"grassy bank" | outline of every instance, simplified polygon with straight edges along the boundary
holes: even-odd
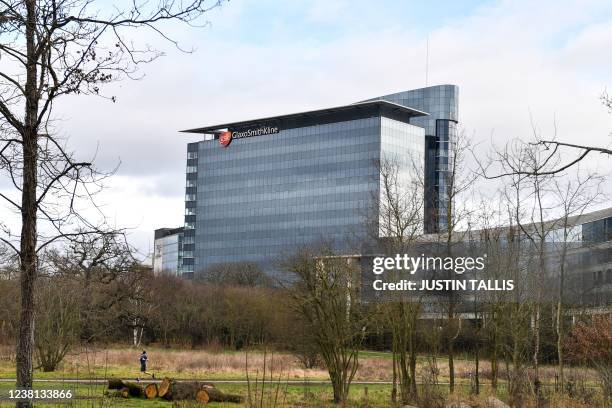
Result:
[[[34,389],[69,389],[73,391],[76,398],[70,401],[60,402],[37,402],[36,406],[55,407],[157,407],[190,406],[190,403],[174,403],[159,399],[148,400],[142,399],[133,399],[110,398],[103,396],[107,386],[100,384],[76,384],[57,382],[36,383]],[[306,385],[288,385],[280,381],[266,384],[268,391],[264,392],[264,407],[274,406],[273,401],[277,401],[277,406],[289,407],[338,407],[332,402],[333,395],[331,386],[314,384]],[[391,385],[356,385],[351,388],[349,407],[369,407],[374,408],[390,406]],[[225,392],[238,394],[247,397],[249,387],[245,384],[221,384],[217,387]],[[0,383],[0,396],[8,396],[8,391],[14,387],[7,383]],[[216,407],[243,407],[245,404],[211,403],[207,406]],[[11,401],[0,401],[0,407],[15,405]],[[463,395],[467,395],[467,391],[459,393]],[[444,392],[440,390],[440,396]]]
[[[266,394],[265,400],[275,399],[285,404],[277,406],[320,407],[332,406],[332,390],[330,384],[319,384],[315,382],[329,380],[327,372],[323,368],[303,369],[295,357],[286,353],[254,351],[204,350],[188,350],[147,347],[150,361],[149,371],[156,374],[156,378],[194,379],[211,381],[234,380],[247,380],[245,366],[248,359],[251,388],[256,378],[260,380],[265,367],[267,377],[275,379],[267,382],[266,387],[272,394]],[[35,371],[35,389],[72,389],[78,399],[63,403],[38,402],[36,406],[95,407],[172,407],[171,403],[162,400],[112,399],[104,396],[106,383],[86,383],[91,379],[107,379],[113,377],[135,380],[139,375],[138,357],[140,351],[132,348],[115,347],[106,349],[98,347],[79,347],[74,349],[55,372]],[[390,353],[365,351],[360,355],[360,368],[354,381],[392,381],[392,361]],[[352,384],[349,407],[390,407],[391,384]],[[457,394],[467,398],[470,391],[470,374],[474,369],[473,361],[459,358],[455,361]],[[10,347],[3,347],[0,351],[0,378],[15,379],[14,353]],[[578,379],[583,386],[592,387],[599,385],[595,373],[585,368],[567,368],[566,378]],[[447,398],[448,388],[448,371],[444,357],[438,359],[440,385],[425,392]],[[481,361],[481,392],[484,396],[492,392],[489,385],[490,377],[490,365],[485,361]],[[248,384],[217,383],[217,387],[224,391],[248,397]],[[553,391],[555,367],[543,366],[540,371],[547,394]],[[427,367],[428,356],[419,356],[417,370],[419,383]],[[0,382],[0,396],[7,396],[14,382]],[[502,399],[506,397],[506,382],[500,378],[497,394]],[[0,406],[14,406],[12,402],[0,400]],[[85,381],[80,383],[61,382],[68,379]],[[217,404],[211,406],[239,406],[235,404]],[[290,383],[298,381],[306,384]]]
[[[251,377],[263,372],[265,358],[266,370],[289,380],[329,380],[327,372],[324,368],[304,369],[295,357],[286,353],[254,351],[202,350],[169,349],[148,347],[149,362],[148,371],[156,374],[157,378],[168,377],[184,379],[229,380],[246,380],[245,368],[247,360]],[[103,379],[113,377],[136,379],[139,375],[139,350],[128,348],[77,347],[65,358],[56,371],[52,372],[35,371],[35,379]],[[363,381],[392,381],[392,361],[390,353],[382,352],[362,351],[360,355],[360,367],[354,380]],[[10,379],[15,377],[14,351],[8,347],[1,347],[0,352],[0,378]],[[456,377],[458,383],[469,384],[470,376],[475,370],[474,362],[465,358],[456,358],[455,363]],[[597,376],[592,370],[571,367],[567,369],[567,378],[574,377],[585,383],[593,384],[597,383]],[[543,383],[554,384],[556,367],[542,366],[540,373]],[[442,355],[438,360],[439,374],[438,378],[441,383],[448,381],[448,368]],[[481,361],[480,368],[481,383],[486,383],[490,378],[490,364],[486,361]],[[418,360],[417,373],[427,368],[427,356],[420,356]],[[500,366],[502,382],[505,368]]]

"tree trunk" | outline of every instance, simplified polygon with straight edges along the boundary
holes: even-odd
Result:
[[[416,342],[416,314],[413,319],[413,323],[411,336],[410,347],[410,356],[409,360],[410,368],[410,377],[411,391],[413,398],[417,399],[418,395],[416,380],[416,365],[417,361]]]
[[[189,400],[194,400],[205,403],[210,402],[226,402],[239,403],[243,402],[243,397],[239,395],[229,394],[224,393],[216,389],[211,383],[201,382],[175,382],[166,378],[158,388],[158,396],[170,401]],[[166,389],[163,384],[168,385]]]
[[[558,369],[560,388],[562,390],[564,390],[564,368],[563,341],[563,320],[562,303],[560,299],[557,306],[556,324],[558,363]]]
[[[210,402],[221,402],[242,403],[243,401],[243,397],[239,395],[229,394],[224,393],[220,391],[213,387],[204,386],[203,390],[207,393]]]
[[[478,346],[475,352],[475,378],[474,376],[475,384],[475,394],[479,395],[479,361],[480,363],[479,356],[480,352]]]
[[[393,374],[393,382],[392,386],[391,399],[393,403],[397,403],[397,355],[394,344],[392,347],[393,349],[392,355],[393,371],[392,376]]]
[[[119,390],[125,387],[124,382],[120,379],[118,379],[112,378],[108,380],[108,389],[112,389]]]
[[[455,383],[454,352],[454,346],[455,336],[450,330],[454,329],[452,322],[454,322],[454,299],[451,293],[451,298],[449,308],[448,317],[447,315],[449,330],[447,348],[448,363],[449,373],[449,391],[452,395],[453,391],[454,393]]]
[[[169,378],[164,378],[158,387],[158,396],[162,398],[163,398],[170,392],[171,386],[173,382],[174,381]]]
[[[400,354],[399,369],[400,367],[400,386],[401,404],[408,404],[409,400],[410,388],[410,381],[408,367],[407,354],[405,349],[403,349]],[[402,346],[405,347],[405,345],[402,341]]]
[[[138,323],[138,319],[134,319],[133,338],[133,345],[135,348],[139,348],[141,343],[144,330],[144,325],[139,325]]]
[[[38,114],[38,101],[36,85],[37,73],[35,49],[36,0],[26,0],[27,17],[26,24],[27,68],[25,90],[26,97],[23,136],[23,176],[21,210],[22,221],[20,249],[20,268],[21,308],[19,326],[19,336],[16,355],[16,387],[22,389],[31,389],[33,381],[34,314],[35,308],[34,294],[37,271],[37,256],[36,252],[37,236],[37,200],[36,195],[38,150],[37,152]],[[32,402],[17,402],[17,407],[33,407]]]
[[[491,385],[494,392],[497,390],[498,376],[498,368],[499,370],[498,358],[497,334],[496,328],[494,328],[493,339],[491,359]]]
[[[144,395],[144,391],[142,386],[138,384],[134,383],[125,383],[125,387],[128,389],[130,397],[136,397],[138,398],[143,396]]]
[[[158,393],[158,389],[157,384],[153,383],[151,383],[146,386],[144,390],[144,393],[147,399],[152,399],[157,397]]]
[[[206,390],[202,389],[201,389],[196,392],[195,399],[198,402],[203,404],[207,404],[210,400],[209,394],[208,394]]]
[[[334,403],[338,404],[342,402],[343,402],[342,395],[342,385],[338,375],[339,374],[330,372],[330,377],[332,385],[333,391],[333,399]]]
[[[454,392],[455,379],[454,360],[454,344],[453,340],[450,340],[448,344],[448,356],[449,378],[449,388],[450,394]]]
[[[534,351],[533,355],[534,373],[534,384],[536,387],[539,382],[539,363],[540,339],[540,323],[541,313],[539,301],[536,304],[536,309],[534,319]]]

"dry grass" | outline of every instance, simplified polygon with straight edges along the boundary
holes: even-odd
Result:
[[[148,372],[155,373],[157,377],[168,376],[179,378],[214,378],[241,379],[245,376],[246,352],[219,352],[203,350],[186,350],[174,351],[159,349],[151,349],[147,351],[149,357]],[[126,376],[137,375],[139,367],[139,359],[140,350],[132,349],[106,349],[84,348],[67,356],[62,368],[64,372],[96,373],[99,375],[105,371],[111,375],[117,375],[125,372]],[[281,353],[269,353],[266,362],[266,371],[281,372],[290,379],[313,378],[327,378],[327,372],[321,369],[305,370],[300,367],[298,362],[292,355]],[[249,352],[248,357],[249,371],[254,375],[263,372],[264,364],[264,355],[260,352]]]
[[[158,348],[147,349],[149,357],[149,372],[155,373],[157,377],[168,376],[180,378],[238,379],[245,379],[246,352],[225,351],[219,348],[204,350],[177,350]],[[129,378],[138,376],[140,349],[122,347],[105,348],[99,347],[77,347],[66,358],[57,373],[38,373],[38,378],[102,378],[114,376]],[[283,378],[294,380],[326,380],[329,376],[324,368],[304,369],[295,357],[286,353],[268,353],[266,367],[266,372],[282,372]],[[360,367],[354,380],[371,381],[392,381],[392,361],[387,355],[367,353],[360,357]],[[0,376],[5,377],[14,376],[14,347],[0,346]],[[568,368],[565,378],[584,383],[597,384],[597,375],[593,370]],[[469,384],[470,373],[474,372],[475,368],[473,361],[457,359],[455,363],[457,383]],[[254,377],[263,373],[264,356],[261,351],[248,352],[249,373]],[[554,383],[556,368],[548,366],[540,368],[540,376],[544,383]],[[438,358],[439,382],[445,382],[448,378],[448,366],[444,357]],[[490,380],[490,364],[482,360],[480,367],[480,376],[482,384]],[[500,380],[505,380],[505,367],[500,364]],[[426,365],[424,359],[419,359],[417,373]]]

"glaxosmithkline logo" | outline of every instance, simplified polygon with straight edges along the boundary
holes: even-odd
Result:
[[[232,132],[228,131],[224,131],[219,134],[219,143],[224,147],[226,147],[231,143],[232,139]]]
[[[235,131],[224,131],[219,134],[219,142],[223,147],[227,147],[231,142],[232,139],[236,139],[257,136],[279,133],[279,128],[277,127],[264,126],[259,128],[245,130]]]

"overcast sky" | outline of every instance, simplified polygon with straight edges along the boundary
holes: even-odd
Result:
[[[78,154],[88,158],[98,147],[98,166],[109,169],[121,159],[122,165],[99,200],[116,225],[131,227],[130,239],[143,255],[151,251],[154,228],[182,226],[186,143],[199,140],[197,135],[181,134],[179,130],[224,122],[344,104],[384,94],[425,86],[426,44],[429,37],[429,85],[450,83],[460,86],[460,119],[462,127],[477,140],[489,142],[492,135],[498,142],[529,135],[531,117],[544,135],[551,133],[556,119],[559,140],[611,146],[612,117],[597,100],[607,86],[612,88],[612,1],[449,1],[275,0],[234,0],[208,13],[208,28],[171,27],[172,34],[186,48],[196,49],[191,55],[179,52],[159,38],[150,35],[150,43],[165,51],[167,56],[141,69],[145,76],[141,81],[124,81],[105,91],[117,96],[116,104],[97,97],[72,97],[63,101],[57,112],[62,121],[60,128]]]

